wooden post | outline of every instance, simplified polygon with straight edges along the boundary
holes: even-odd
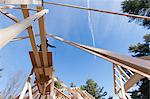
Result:
[[[35,55],[35,59],[38,67],[40,67],[42,65],[41,62],[38,51],[36,44],[36,42],[34,34],[32,27],[33,26],[28,27],[27,29],[30,40],[33,51],[34,55]],[[28,6],[26,5],[21,5],[22,11],[24,18],[25,18],[29,17],[29,13]]]

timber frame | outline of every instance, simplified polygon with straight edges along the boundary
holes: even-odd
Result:
[[[84,91],[79,88],[68,88],[65,84],[61,82],[64,88],[63,89],[59,89],[53,86],[55,81],[60,81],[55,78],[52,60],[52,52],[48,51],[47,47],[46,42],[47,37],[51,37],[56,39],[69,45],[73,46],[91,54],[108,61],[112,63],[113,76],[114,82],[114,93],[121,99],[130,99],[130,95],[126,92],[139,81],[143,78],[146,77],[150,79],[150,57],[146,56],[147,57],[135,58],[124,55],[121,55],[117,53],[111,52],[106,50],[85,45],[76,43],[77,42],[68,41],[62,38],[52,34],[48,33],[46,30],[45,16],[44,15],[48,13],[48,10],[44,8],[44,4],[49,4],[57,6],[61,6],[73,8],[83,10],[87,10],[94,11],[99,13],[103,13],[117,15],[130,17],[139,18],[147,20],[150,20],[150,17],[143,16],[130,14],[126,14],[115,12],[109,11],[90,8],[87,8],[79,6],[50,2],[46,2],[42,1],[42,6],[40,5],[36,6],[36,9],[30,8],[29,9],[29,5],[25,4],[20,5],[20,8],[13,6],[8,5],[2,6],[0,6],[0,13],[4,15],[10,19],[15,22],[15,24],[7,28],[3,29],[0,30],[0,48],[2,48],[7,44],[10,42],[15,41],[26,39],[30,38],[30,42],[32,47],[32,51],[29,52],[30,57],[32,64],[32,70],[30,74],[20,95],[16,96],[16,99],[24,99],[24,97],[28,99],[44,99],[42,98],[49,99],[95,99],[88,92]],[[14,15],[8,12],[5,11],[8,9],[17,10],[21,10],[24,18],[22,21],[19,19]],[[39,30],[39,34],[35,34],[33,28],[32,23],[37,20],[38,20]],[[42,50],[40,51],[38,50],[36,42],[36,37],[38,36],[40,37],[41,45]],[[25,30],[27,28],[28,36],[16,38],[18,34],[19,34]],[[31,82],[33,73],[35,76],[35,80],[33,86]],[[29,11],[33,11],[37,13],[31,16],[29,12]],[[62,91],[66,91],[72,95],[66,94]]]

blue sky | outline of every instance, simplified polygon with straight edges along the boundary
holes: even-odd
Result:
[[[97,82],[100,86],[104,86],[104,90],[108,92],[108,94],[112,96],[114,95],[113,88],[112,64],[104,60],[99,58],[95,58],[94,56],[87,53],[71,46],[65,44],[59,41],[49,38],[49,42],[56,46],[57,48],[52,50],[53,52],[53,58],[55,69],[56,69],[55,74],[63,81],[68,85],[72,82],[76,83],[77,86],[84,84],[87,79],[91,78]],[[123,54],[130,55],[128,52],[128,46],[132,44],[136,44],[138,42],[143,42],[142,38],[144,34],[148,33],[148,30],[145,29],[134,23],[128,23],[128,18],[114,15],[102,14],[104,13],[91,12],[92,25],[93,25],[95,41],[96,43],[96,47],[116,52]],[[91,34],[89,29],[88,20],[88,12],[86,11],[71,8],[54,6],[55,5],[46,5],[44,7],[49,9],[49,14],[45,15],[46,25],[46,32],[54,34],[60,36],[68,40],[92,46],[93,42],[92,41]],[[29,73],[32,67],[28,52],[32,50],[30,44],[29,40],[24,40],[20,41],[12,42],[0,50],[0,67],[4,69],[2,73],[3,78],[0,78],[0,90],[2,90],[6,84],[9,78],[17,73],[17,74],[22,75],[22,82]],[[92,8],[108,10],[112,11],[121,12],[120,4],[122,0],[90,0],[90,7]],[[71,4],[78,5],[86,7],[88,3],[84,0],[50,0],[55,2]],[[8,19],[4,16],[0,14],[0,28],[4,28],[11,25],[15,23]],[[21,11],[11,10],[7,10],[17,16],[18,18],[23,19]],[[38,34],[39,29],[36,21],[33,25],[35,34]],[[27,35],[27,31],[23,31],[19,36],[23,36]],[[38,44],[40,43],[38,37],[37,39]],[[31,14],[35,14],[32,11]]]

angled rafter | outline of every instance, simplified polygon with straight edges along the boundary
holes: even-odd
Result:
[[[0,6],[0,13],[1,13],[15,22],[20,22],[20,21],[17,17],[12,14],[5,11],[3,10],[10,9],[11,9],[15,7],[16,6],[11,5],[8,5],[4,6]]]
[[[56,92],[57,93],[63,97],[63,99],[65,98],[66,99],[72,99],[66,95],[58,89],[55,87],[54,88]]]
[[[117,53],[109,52],[109,51],[98,48],[96,48],[80,44],[73,42],[68,41],[61,38],[52,34],[47,34],[47,35],[52,37],[56,39],[66,43],[73,46],[85,51],[95,55],[106,60],[119,65],[130,70],[132,70],[132,71],[142,75],[146,77],[150,78],[150,62],[145,60],[132,57],[118,54]]]
[[[7,5],[5,6],[0,6],[0,11],[2,11],[6,9],[11,9],[15,7],[16,6],[11,5]]]
[[[21,21],[17,18],[17,17],[12,14],[5,11],[0,11],[0,13],[1,13],[12,20],[17,23]]]
[[[0,32],[0,48],[1,48],[7,44],[8,43],[19,34],[22,32],[31,25],[34,21],[42,16],[49,11],[45,10],[44,10],[40,12],[35,14],[35,15],[32,16],[27,18],[20,22],[8,27],[9,28],[1,29]]]
[[[18,41],[30,38],[30,36],[25,36],[21,37],[18,37],[13,39],[11,42],[16,41]],[[35,34],[35,37],[38,37],[39,35],[40,34]]]
[[[36,11],[41,11],[39,9],[29,8],[25,8],[15,7],[13,9],[19,10],[23,10]]]
[[[46,4],[50,4],[59,6],[63,6],[68,7],[75,8],[83,10],[88,10],[98,12],[104,13],[117,15],[124,16],[128,17],[139,18],[147,20],[150,20],[150,17],[137,15],[131,14],[127,14],[116,12],[109,11],[96,9],[83,7],[74,5],[66,4],[59,3],[51,2],[43,2]]]

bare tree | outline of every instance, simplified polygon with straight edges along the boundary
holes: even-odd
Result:
[[[9,78],[7,82],[9,82],[5,85],[7,86],[3,89],[5,90],[2,90],[0,94],[1,94],[0,97],[0,99],[1,99],[2,96],[2,99],[12,99],[16,96],[18,96],[16,95],[20,92],[21,88],[20,90],[21,86],[22,82],[21,84],[22,78],[21,80],[22,76],[21,78],[22,74],[20,76],[20,73],[18,73]]]

